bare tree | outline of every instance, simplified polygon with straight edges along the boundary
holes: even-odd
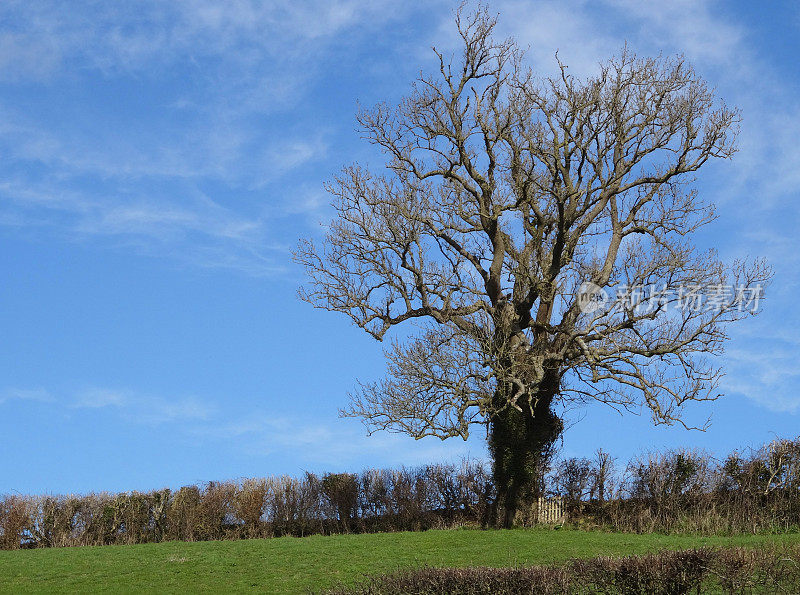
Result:
[[[591,485],[592,471],[591,461],[585,458],[578,458],[572,457],[559,462],[554,476],[557,493],[566,499],[567,515],[572,515],[580,511],[581,505]]]
[[[611,482],[614,474],[615,466],[615,460],[609,453],[598,447],[594,454],[594,460],[592,461],[591,480],[591,492],[590,499],[596,499],[601,503],[605,502],[606,498],[610,495]]]
[[[639,58],[626,49],[600,66],[598,75],[579,80],[560,62],[557,77],[535,77],[514,41],[493,38],[496,19],[483,10],[455,16],[463,47],[454,57],[434,49],[440,66],[433,76],[422,75],[399,106],[378,105],[357,115],[364,137],[387,154],[386,169],[381,174],[353,165],[327,185],[336,213],[322,245],[303,240],[295,254],[311,278],[300,297],[321,308],[344,313],[379,341],[396,325],[416,322],[409,339],[395,339],[387,351],[389,373],[381,382],[360,384],[343,415],[363,418],[370,430],[402,431],[415,437],[467,437],[473,424],[488,424],[499,524],[512,525],[517,511],[537,497],[542,462],[563,430],[559,406],[569,401],[597,400],[621,409],[649,408],[656,423],[679,423],[685,403],[716,398],[720,370],[705,357],[722,351],[726,324],[744,317],[739,296],[721,296],[720,288],[764,283],[771,274],[764,263],[723,265],[712,252],[699,252],[689,240],[690,234],[714,218],[714,209],[692,189],[692,175],[711,159],[732,157],[739,113],[725,106],[681,58]],[[659,287],[602,303],[589,302],[616,287]],[[687,290],[705,301],[703,308],[675,308]]]

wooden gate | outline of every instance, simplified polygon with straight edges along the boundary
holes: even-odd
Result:
[[[564,522],[566,516],[564,502],[561,497],[549,498],[540,497],[538,500],[538,522],[542,524],[559,524]]]

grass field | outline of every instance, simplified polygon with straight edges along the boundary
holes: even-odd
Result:
[[[536,529],[492,531],[464,530],[329,536],[217,542],[173,542],[127,546],[64,548],[0,552],[0,592],[110,592],[245,591],[302,593],[322,589],[341,582],[351,583],[368,574],[382,573],[404,567],[424,565],[451,566],[483,565],[496,566],[559,562],[574,557],[642,553],[650,551],[706,546],[738,545],[756,547],[767,542],[800,543],[800,535],[768,536],[709,537],[618,534],[610,533]]]

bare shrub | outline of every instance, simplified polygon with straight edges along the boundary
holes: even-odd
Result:
[[[166,539],[173,540],[193,541],[199,538],[198,526],[201,518],[200,507],[201,492],[197,485],[181,487],[175,494],[167,510],[167,524]]]
[[[336,474],[330,473],[323,476],[320,485],[322,495],[328,508],[328,517],[336,521],[340,532],[350,532],[357,513],[359,485],[357,476],[353,474],[342,473]]]
[[[418,530],[430,528],[435,518],[426,504],[429,493],[424,470],[402,468],[390,472],[391,488],[388,514],[393,517],[395,530]]]
[[[17,496],[6,496],[0,500],[0,549],[19,549],[24,541],[26,531],[30,525],[29,508],[28,502],[24,498]]]
[[[572,580],[565,569],[546,567],[514,568],[482,568],[422,568],[369,579],[366,583],[355,587],[334,589],[329,593],[344,594],[382,595],[441,594],[457,593],[465,595],[534,593],[544,595],[558,595],[571,593]]]
[[[270,497],[268,505],[268,516],[271,522],[273,534],[277,536],[284,535],[304,536],[308,534],[325,532],[320,511],[320,495],[319,480],[314,474],[307,474],[303,480],[286,476],[267,480],[270,487]]]
[[[688,532],[724,534],[795,531],[800,525],[800,440],[778,440],[761,448],[743,452],[736,451],[718,462],[705,453],[687,450],[651,453],[630,462],[623,477],[612,477],[621,487],[614,500],[601,502],[597,500],[584,505],[580,519],[572,519],[584,524],[591,523],[622,531],[651,532]]]
[[[598,448],[595,452],[594,458],[591,462],[590,475],[591,486],[589,500],[596,500],[601,503],[605,502],[606,498],[612,497],[615,493],[614,474],[615,476],[615,460],[609,453],[605,452],[602,448]]]
[[[176,491],[167,490],[74,496],[45,496],[33,498],[10,496],[0,499],[0,546],[7,550],[25,545],[44,547],[143,543],[166,540],[202,540],[352,532],[422,529],[480,522],[491,497],[489,476],[482,464],[466,461],[459,465],[433,465],[417,469],[367,470],[360,474],[330,473],[319,477],[308,472],[303,478],[277,477],[186,486]]]
[[[81,545],[79,537],[81,529],[86,528],[79,522],[79,514],[82,508],[87,506],[86,500],[72,496],[45,496],[31,500],[31,523],[30,530],[33,542],[39,547],[60,547]]]
[[[360,474],[330,473],[320,477],[309,472],[301,478],[277,477],[187,486],[179,489],[77,496],[0,497],[0,547],[4,549],[140,543],[168,540],[200,540],[359,532],[416,530],[489,524],[496,493],[488,469],[480,462],[464,461],[460,464],[441,464],[391,470],[367,469]],[[757,449],[733,453],[718,462],[703,452],[685,449],[645,454],[618,468],[610,455],[599,449],[592,459],[574,458],[555,462],[547,476],[549,492],[566,498],[568,522],[583,528],[600,528],[618,531],[723,534],[797,531],[800,527],[800,440],[779,440]]]
[[[196,528],[198,533],[197,538],[203,540],[209,540],[233,537],[238,528],[234,517],[236,485],[232,483],[220,482],[209,482],[201,494],[199,505],[199,522]]]
[[[800,549],[770,550],[751,550],[743,548],[717,550],[703,549],[664,552],[639,556],[617,557],[602,557],[586,560],[576,560],[560,566],[537,566],[513,568],[426,568],[402,570],[391,574],[369,578],[359,586],[334,588],[330,593],[375,595],[426,594],[460,593],[469,595],[530,593],[550,595],[583,595],[599,593],[612,595],[679,595],[708,592],[741,593],[797,593],[800,586]]]
[[[573,562],[569,568],[575,580],[595,593],[642,595],[657,594],[679,595],[688,593],[699,588],[714,555],[711,550],[688,550],[676,552],[666,552],[642,556],[632,556],[620,558],[600,557],[590,560]]]
[[[555,492],[565,499],[568,515],[575,515],[580,512],[582,503],[589,493],[592,472],[590,460],[583,458],[569,458],[559,462],[556,466],[553,475]]]
[[[234,514],[241,524],[241,537],[248,538],[261,537],[265,536],[265,529],[263,518],[268,497],[267,481],[263,479],[246,479],[241,482],[234,496]]]
[[[369,526],[375,526],[386,517],[386,513],[389,507],[390,495],[390,480],[388,472],[384,470],[369,469],[362,472],[360,479],[360,486],[359,509],[362,519],[369,522]]]

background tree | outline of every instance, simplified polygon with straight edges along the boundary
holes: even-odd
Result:
[[[579,512],[583,501],[588,494],[592,478],[592,470],[591,461],[585,458],[572,457],[564,460],[559,463],[554,475],[556,493],[562,496],[566,503],[568,517],[575,513]]]
[[[591,480],[591,490],[590,499],[596,499],[601,503],[605,502],[606,498],[610,495],[611,482],[615,471],[615,460],[609,453],[598,447],[594,454],[594,460],[592,461]]]
[[[738,113],[722,104],[682,58],[638,58],[626,49],[599,67],[598,75],[583,79],[572,76],[560,61],[557,77],[535,77],[514,41],[493,38],[496,19],[481,9],[472,15],[455,15],[463,47],[454,57],[436,50],[438,73],[420,78],[396,108],[382,103],[357,115],[364,136],[388,156],[382,173],[351,165],[328,185],[336,215],[322,244],[302,241],[295,255],[311,278],[300,297],[321,308],[344,313],[379,341],[395,326],[414,322],[406,339],[396,339],[387,350],[388,374],[381,382],[360,384],[343,415],[363,418],[371,431],[385,429],[415,436],[467,437],[473,424],[486,424],[497,494],[496,519],[505,526],[540,493],[540,468],[563,428],[559,407],[567,402],[597,400],[622,409],[648,407],[656,423],[679,423],[685,403],[715,398],[720,372],[706,357],[722,351],[726,324],[747,315],[737,297],[722,289],[764,283],[770,274],[764,263],[723,265],[712,252],[700,252],[689,241],[690,234],[714,218],[713,205],[704,202],[692,188],[693,174],[711,159],[733,156]],[[623,300],[595,303],[601,289],[656,285],[659,291],[632,292]],[[676,302],[687,300],[686,287],[702,307],[677,309]]]

